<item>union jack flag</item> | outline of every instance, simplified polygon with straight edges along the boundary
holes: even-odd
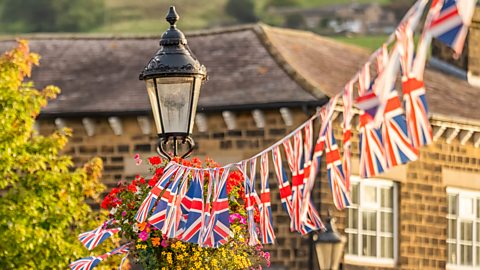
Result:
[[[94,230],[82,233],[77,237],[88,250],[92,250],[93,249],[115,233],[119,232],[122,229],[118,228],[106,229],[106,225],[111,223],[111,221],[104,223],[95,229]]]
[[[152,215],[149,219],[149,223],[157,228],[162,231],[163,234],[166,234],[166,225],[165,221],[170,214],[167,210],[171,210],[168,206],[172,204],[176,192],[180,181],[184,175],[186,169],[184,167],[180,167],[177,171],[173,180],[171,184],[166,187]]]
[[[374,176],[384,171],[386,167],[386,161],[385,152],[381,136],[381,131],[375,127],[374,118],[379,105],[379,102],[366,102],[366,96],[370,95],[369,99],[375,99],[371,95],[373,91],[367,91],[367,89],[372,88],[367,83],[370,78],[368,66],[365,66],[359,78],[359,97],[356,101],[356,105],[363,104],[360,107],[363,111],[360,116],[360,162],[360,173],[363,178],[366,178]]]
[[[386,105],[384,113],[384,121],[382,125],[382,133],[385,149],[387,163],[387,167],[392,167],[412,161],[416,160],[419,152],[413,148],[407,134],[407,126],[401,103],[396,90],[392,90],[389,95],[389,98]]]
[[[353,116],[352,108],[353,104],[353,83],[351,80],[345,87],[343,95],[343,156],[343,167],[345,179],[345,183],[347,191],[350,192],[350,186],[351,164],[351,137],[352,133],[351,132],[352,124],[351,124]]]
[[[183,229],[179,228],[182,217],[181,201],[184,197],[187,190],[188,182],[189,176],[190,178],[190,173],[191,169],[187,169],[184,174],[183,179],[179,185],[172,187],[173,198],[172,202],[168,204],[166,214],[165,226],[166,228],[165,233],[168,238],[176,238]]]
[[[86,257],[75,261],[70,264],[69,266],[71,270],[90,270],[94,268],[96,266],[102,261],[100,258],[92,256],[88,257]]]
[[[268,161],[268,157],[267,153],[263,153],[261,157],[261,193],[260,198],[261,202],[259,206],[260,216],[260,229],[262,241],[263,244],[270,244],[274,243],[275,235],[272,223],[271,203],[270,198],[270,191],[268,181],[269,166]]]
[[[250,177],[248,177],[247,172],[247,161],[241,162],[243,163],[239,165],[239,169],[244,176],[245,181],[244,182],[245,194],[246,200],[245,204],[246,206],[248,227],[249,233],[249,245],[254,245],[258,244],[258,238],[256,230],[256,226],[254,218],[254,205],[260,203],[259,201],[256,201],[257,195],[254,188],[255,184],[256,162],[256,157],[250,161]]]
[[[206,200],[204,205],[203,214],[204,212],[203,219],[204,217],[203,226],[201,229],[200,239],[200,245],[202,246],[206,246],[207,237],[209,237],[210,246],[212,246],[214,242],[212,238],[211,240],[212,234],[207,233],[209,229],[209,225],[211,220],[211,211],[212,211],[211,207],[212,195],[214,187],[214,183],[218,177],[218,172],[217,172],[213,169],[208,169],[209,181],[208,180],[207,195]]]
[[[323,122],[326,122],[325,146],[326,150],[326,158],[327,174],[331,190],[333,197],[334,204],[336,208],[341,210],[350,205],[349,193],[345,182],[345,178],[342,166],[342,161],[338,147],[335,139],[333,134],[333,130],[331,118],[330,119],[326,118],[326,113],[321,114]]]
[[[113,250],[102,255],[96,257],[92,256],[80,259],[71,263],[69,266],[72,270],[90,270],[97,266],[100,262],[104,260],[108,257],[112,255],[121,254],[128,254],[129,250],[129,244],[125,244]],[[120,267],[123,264],[125,257],[122,260]]]
[[[302,154],[303,154],[302,141],[302,135],[301,130],[294,134],[294,146],[293,148],[289,139],[285,140],[283,144],[287,159],[292,175],[292,202],[293,218],[291,221],[291,229],[298,232],[304,233],[300,220],[300,209],[302,200],[302,196],[304,176],[302,168],[303,159]]]
[[[402,82],[403,97],[405,106],[407,128],[409,137],[413,147],[417,149],[424,145],[428,145],[433,141],[432,134],[432,130],[428,116],[428,107],[425,95],[425,87],[423,81],[412,77],[410,77]]]
[[[170,178],[175,174],[179,167],[174,163],[176,162],[171,162],[166,165],[164,173],[158,182],[151,190],[145,199],[140,206],[138,211],[135,216],[135,219],[140,223],[145,221],[158,198],[158,196],[162,194],[163,190],[168,187]]]
[[[180,238],[184,241],[192,243],[200,244],[201,240],[200,236],[204,225],[204,209],[203,192],[204,174],[203,170],[196,172],[191,184],[185,196],[182,201],[183,215],[187,217],[185,217],[185,223],[183,232]]]
[[[230,233],[229,213],[228,196],[226,189],[226,184],[229,172],[229,168],[224,168],[222,173],[219,169],[215,170],[215,177],[214,190],[210,217],[206,227],[206,231],[203,244],[210,247],[217,247],[220,245],[225,244]],[[221,178],[219,176],[221,172]]]
[[[378,174],[383,172],[386,168],[386,160],[384,146],[381,136],[381,131],[374,127],[374,123],[372,118],[365,113],[360,114],[360,141],[359,145],[360,151],[360,174],[362,178],[367,178],[372,177]]]
[[[422,146],[432,142],[432,129],[428,117],[428,108],[425,96],[425,89],[423,81],[424,63],[426,58],[428,45],[429,41],[428,30],[424,29],[417,52],[417,58],[414,59],[414,43],[413,32],[407,28],[402,31],[398,31],[397,36],[398,36],[401,59],[402,75],[402,87],[406,118],[406,129],[410,142],[414,149],[418,149]],[[432,18],[436,16],[440,9],[441,1],[436,2],[438,3],[433,3],[430,9],[426,24],[427,28]]]
[[[309,121],[305,126],[304,131],[305,134],[304,139],[304,164],[303,168],[304,180],[304,184],[300,212],[300,221],[303,228],[302,231],[307,232],[325,228],[321,220],[320,216],[315,208],[311,199],[311,192],[313,188],[316,176],[317,168],[315,162],[316,161],[312,161],[313,157],[313,122]]]
[[[471,22],[475,6],[476,0],[445,0],[439,13],[431,22],[429,30],[433,36],[453,49],[457,56],[461,54],[466,36],[468,32],[468,28]],[[443,1],[437,1],[433,5]]]
[[[283,166],[282,158],[279,146],[277,146],[272,149],[272,155],[273,163],[278,182],[279,186],[279,190],[282,204],[285,210],[291,219],[293,219],[292,196],[292,191],[288,179],[287,174]],[[290,231],[293,231],[292,227]]]

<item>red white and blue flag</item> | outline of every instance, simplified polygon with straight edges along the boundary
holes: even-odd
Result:
[[[279,146],[275,146],[272,151],[272,155],[273,163],[278,182],[280,195],[282,204],[285,210],[291,219],[293,219],[292,194],[292,192],[290,184],[288,180],[287,174],[283,166],[282,158],[281,153]],[[291,225],[290,230],[294,231]]]
[[[155,186],[151,190],[145,199],[140,206],[138,211],[135,216],[135,219],[140,223],[145,221],[158,198],[158,196],[162,194],[163,190],[167,188],[170,182],[169,181],[172,176],[176,173],[178,169],[178,165],[174,162],[169,162],[165,168],[164,173]]]
[[[172,202],[168,204],[166,214],[166,218],[164,227],[166,229],[164,234],[169,238],[174,238],[178,237],[183,230],[184,229],[179,227],[182,220],[182,215],[181,202],[183,197],[184,199],[188,184],[188,180],[191,176],[191,169],[187,169],[184,174],[183,179],[172,191],[173,198]]]
[[[437,38],[440,41],[452,48],[458,57],[461,54],[468,31],[468,28],[471,22],[475,6],[476,0],[445,0],[439,13],[431,22],[429,29],[433,37]],[[434,5],[441,1],[434,1]]]
[[[108,229],[105,227],[109,224],[111,224],[111,220],[101,225],[97,228],[91,231],[86,232],[82,233],[77,237],[88,250],[92,250],[93,249],[104,241],[111,236],[121,230],[120,228],[116,228]]]
[[[184,241],[197,244],[201,244],[201,238],[200,238],[203,226],[204,226],[204,206],[203,195],[204,173],[203,171],[196,171],[193,178],[189,188],[186,194],[182,201],[182,212],[184,216],[185,221],[185,225],[183,227],[183,232],[180,238]]]
[[[247,222],[249,234],[249,245],[258,245],[258,239],[256,225],[254,217],[254,208],[255,204],[260,204],[259,198],[257,202],[258,196],[255,191],[254,186],[255,188],[256,168],[256,158],[250,160],[250,177],[247,173],[248,162],[244,161],[238,166],[244,177],[245,198],[246,198],[245,204],[246,208],[247,216]]]
[[[312,120],[307,122],[304,129],[304,167],[303,165],[304,182],[300,212],[300,220],[301,224],[305,229],[303,230],[307,232],[321,229],[325,228],[321,220],[320,216],[314,206],[311,196],[316,176],[317,168],[314,160],[313,160],[313,124]]]
[[[423,75],[431,36],[428,28],[432,20],[438,16],[442,6],[442,1],[434,1],[430,8],[422,35],[418,47],[416,57],[414,50],[414,43],[413,32],[408,28],[404,28],[397,32],[398,41],[400,51],[402,74],[402,88],[406,119],[406,126],[409,139],[413,147],[417,149],[432,142],[432,130],[428,116],[428,108],[425,93],[425,88],[423,80]]]
[[[261,175],[261,189],[259,210],[260,212],[260,232],[263,245],[264,244],[270,244],[274,243],[275,235],[272,223],[271,202],[270,195],[270,191],[268,181],[269,168],[268,159],[268,154],[264,152],[261,156],[261,169],[260,167]]]
[[[404,113],[403,112],[402,106],[396,90],[392,90],[389,95],[387,103],[384,112],[384,121],[382,125],[382,136],[384,143],[387,165],[388,168],[407,163],[408,162],[417,160],[418,152],[412,145],[407,133],[407,125]]]
[[[344,92],[342,97],[343,99],[343,166],[345,181],[346,188],[349,193],[350,189],[350,185],[351,165],[351,144],[352,130],[351,132],[353,115],[352,109],[353,103],[353,83],[351,80],[345,87]]]
[[[99,257],[90,256],[75,261],[70,264],[69,266],[71,270],[90,270],[94,268],[96,266],[102,261]]]
[[[97,266],[100,262],[104,260],[108,257],[112,255],[121,254],[128,254],[129,250],[129,244],[125,244],[111,251],[99,256],[92,256],[83,258],[76,261],[72,262],[69,266],[71,270],[90,270]],[[126,255],[122,260],[120,267],[122,266],[126,258]]]
[[[322,120],[326,124],[325,137],[325,143],[327,174],[328,179],[330,187],[333,197],[333,201],[336,208],[341,210],[350,205],[349,192],[346,186],[345,178],[342,165],[342,161],[338,147],[333,132],[332,119],[327,116],[326,110],[321,112]]]
[[[166,230],[165,221],[169,212],[167,214],[167,209],[169,205],[171,205],[174,199],[175,193],[172,191],[176,191],[186,169],[184,167],[180,167],[177,171],[173,179],[169,185],[165,188],[163,193],[155,209],[152,214],[152,215],[149,219],[149,223],[157,228],[157,229],[162,230],[162,234],[166,234]]]
[[[283,142],[285,152],[289,167],[291,171],[292,177],[292,203],[293,217],[291,221],[291,229],[295,231],[301,232],[302,234],[307,233],[301,224],[300,217],[300,210],[302,201],[303,183],[304,179],[303,168],[303,152],[302,135],[301,130],[294,134],[294,146],[292,147],[291,141],[288,139]]]
[[[220,169],[210,170],[211,175],[210,180],[212,182],[212,200],[210,213],[208,216],[208,222],[206,222],[205,232],[203,238],[203,246],[212,247],[217,247],[220,245],[225,244],[230,233],[229,212],[228,199],[228,195],[226,191],[226,184],[229,172],[229,168],[224,168],[222,173]]]
[[[365,107],[359,106],[363,110],[360,116],[360,141],[359,145],[360,155],[360,174],[362,178],[368,178],[376,175],[382,172],[386,169],[386,160],[384,146],[382,139],[381,132],[375,125],[374,118],[379,105],[377,102],[362,102],[366,99],[365,97],[372,94],[373,92],[367,83],[370,77],[369,71],[364,68],[360,77],[359,92],[359,98],[357,98],[357,107],[360,102]],[[371,90],[367,91],[368,87]]]

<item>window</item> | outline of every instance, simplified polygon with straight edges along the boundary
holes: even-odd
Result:
[[[348,222],[345,231],[348,237],[346,254],[346,259],[352,262],[359,261],[363,262],[367,261],[376,264],[381,264],[394,265],[396,254],[396,240],[397,191],[394,182],[390,181],[361,179],[357,177],[351,177],[351,197],[352,201],[351,205],[348,209]]]
[[[448,222],[447,239],[447,243],[448,265],[452,268],[458,269],[458,266],[464,266],[465,269],[478,269],[480,266],[480,192],[475,192],[452,188],[447,188],[448,211],[447,218]]]

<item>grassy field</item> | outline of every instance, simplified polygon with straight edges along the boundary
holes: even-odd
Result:
[[[376,36],[356,36],[352,37],[340,36],[331,37],[334,39],[343,42],[355,45],[366,48],[372,51],[373,51],[380,47],[383,43],[387,41],[388,37],[388,35],[380,35]]]
[[[105,25],[93,30],[92,32],[109,33],[154,33],[163,32],[166,26],[165,17],[169,6],[175,5],[178,12],[181,18],[178,24],[181,29],[190,30],[207,28],[216,25],[227,24],[233,21],[224,11],[227,0],[191,1],[193,0],[169,0],[165,1],[153,0],[141,0],[137,1],[125,0],[105,0],[106,6]]]

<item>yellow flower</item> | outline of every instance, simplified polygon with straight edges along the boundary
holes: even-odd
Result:
[[[168,253],[167,256],[167,260],[168,264],[173,264],[172,254],[170,253]]]

